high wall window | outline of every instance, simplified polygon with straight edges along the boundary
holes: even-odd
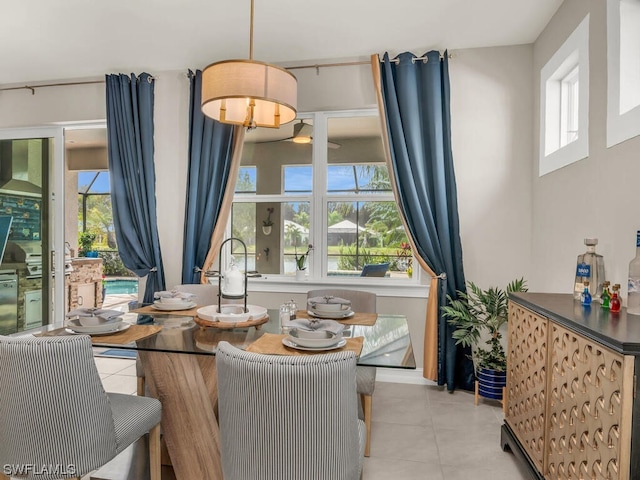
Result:
[[[249,250],[248,270],[256,270],[269,278],[294,276],[296,268],[295,259],[313,245],[308,264],[309,278],[318,281],[331,278],[358,277],[375,269],[383,278],[361,280],[377,282],[413,281],[413,259],[391,187],[384,156],[378,117],[374,111],[361,112],[339,112],[310,114],[278,129],[257,129],[247,133],[231,216],[231,234],[243,239]]]
[[[640,0],[607,0],[607,45],[608,75],[607,88],[608,92],[607,119],[607,146],[611,146],[640,134]]]
[[[539,174],[543,175],[588,156],[589,66],[588,50],[589,28],[589,16],[587,16],[541,70],[540,97],[540,145]]]

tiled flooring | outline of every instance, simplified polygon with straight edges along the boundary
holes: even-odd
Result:
[[[513,454],[501,450],[499,439],[503,416],[500,405],[496,402],[482,401],[476,408],[472,393],[460,391],[450,394],[439,387],[378,382],[374,393],[371,456],[365,460],[364,480],[524,480],[528,478],[520,468]],[[135,364],[134,360],[96,357],[96,363],[106,390],[112,392],[136,394]]]

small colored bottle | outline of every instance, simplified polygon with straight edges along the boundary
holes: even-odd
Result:
[[[610,304],[611,294],[609,290],[610,281],[606,281],[604,282],[603,283],[603,291],[601,297],[602,308],[604,309],[608,309],[610,308]]]
[[[612,295],[610,301],[610,311],[613,313],[620,312],[621,308],[621,302],[619,298],[619,294],[618,293],[620,286],[619,284],[614,284],[612,288]]]
[[[592,299],[591,295],[589,291],[589,281],[584,281],[584,289],[581,295],[581,304],[584,306],[590,306],[592,301]]]

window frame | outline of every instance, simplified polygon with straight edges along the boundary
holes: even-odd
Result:
[[[360,117],[379,116],[377,109],[356,110],[321,112],[306,112],[298,116],[296,120],[303,118],[313,120],[314,130],[312,149],[312,192],[308,194],[285,194],[283,182],[281,195],[234,194],[233,202],[253,202],[257,204],[272,202],[286,203],[295,202],[309,202],[312,214],[309,226],[309,238],[314,247],[309,256],[308,261],[309,275],[305,283],[296,282],[294,276],[281,274],[271,274],[248,279],[253,291],[278,291],[278,285],[285,284],[292,291],[307,291],[314,285],[338,285],[363,286],[393,296],[407,296],[407,288],[417,287],[409,296],[426,297],[428,293],[427,280],[416,260],[413,261],[414,268],[412,277],[405,279],[394,279],[370,277],[350,277],[328,276],[327,251],[328,221],[328,202],[348,202],[391,201],[397,204],[393,190],[386,192],[348,194],[327,192],[328,142],[328,123],[331,118]],[[362,159],[354,159],[353,164],[366,164]],[[231,234],[231,224],[229,220],[227,232]],[[279,254],[282,262],[284,250]],[[286,167],[295,166],[289,163]],[[280,174],[284,175],[284,167]]]
[[[587,157],[589,153],[589,23],[590,15],[588,14],[543,67],[540,72],[540,90],[539,177]],[[576,68],[578,68],[578,126],[577,139],[564,145],[561,139],[563,133],[562,128],[562,100],[563,80]]]
[[[606,144],[608,148],[623,142],[640,134],[640,104],[621,114],[620,112],[621,96],[621,68],[620,61],[621,43],[620,0],[607,0],[607,128],[607,135]]]

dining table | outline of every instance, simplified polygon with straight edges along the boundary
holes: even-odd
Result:
[[[198,307],[183,311],[165,311],[153,309],[153,305],[139,305],[129,311],[136,314],[135,323],[130,319],[131,326],[118,333],[91,337],[94,347],[105,347],[137,351],[137,356],[144,371],[145,383],[150,395],[162,402],[162,435],[176,479],[223,479],[220,452],[220,436],[217,417],[217,384],[215,354],[218,343],[224,340],[239,348],[265,354],[307,355],[329,352],[294,349],[284,345],[283,338],[287,338],[287,328],[281,324],[278,310],[267,309],[268,318],[258,324],[250,326],[223,324],[212,326],[206,322],[199,322]],[[357,358],[357,365],[398,369],[415,369],[416,367],[406,316],[382,313],[367,314],[355,312],[353,316],[337,321],[344,324],[343,336],[347,343],[341,348],[355,351]],[[54,326],[43,328],[43,335],[56,335],[73,334],[67,329]],[[308,317],[307,312],[298,311],[298,319]],[[260,405],[256,405],[256,415],[260,415]]]

